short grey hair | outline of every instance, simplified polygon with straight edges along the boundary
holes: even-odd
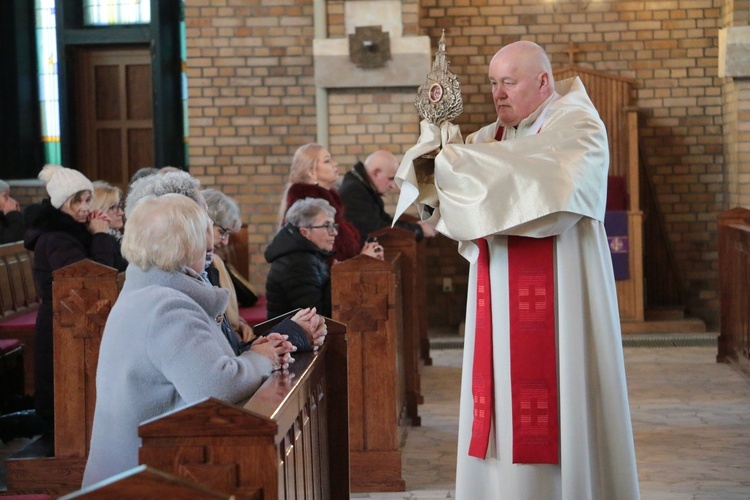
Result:
[[[326,200],[319,198],[307,198],[297,200],[289,209],[286,215],[286,222],[298,228],[309,226],[314,223],[314,219],[321,213],[325,213],[326,216],[334,218],[336,214],[336,209]]]
[[[159,169],[155,167],[142,167],[134,173],[129,182],[129,185],[131,185],[142,178],[159,173]]]
[[[213,220],[215,224],[225,229],[232,231],[238,231],[242,225],[239,208],[235,200],[217,189],[206,189],[201,192],[207,204],[209,217]]]
[[[192,200],[181,194],[172,193],[159,196],[148,195],[139,200],[128,218],[127,228],[123,237],[121,249],[123,255],[129,262],[144,271],[154,268],[172,272],[178,271],[205,255],[210,221],[205,210]]]
[[[130,218],[131,214],[139,200],[149,195],[156,196],[161,196],[170,193],[181,194],[190,198],[200,205],[203,203],[203,199],[199,192],[200,186],[200,182],[195,178],[186,172],[171,172],[163,174],[151,175],[140,179],[132,184],[127,196],[125,211],[126,218]]]
[[[10,185],[6,182],[2,180],[0,180],[0,193],[4,192],[5,191],[9,191],[10,189]]]

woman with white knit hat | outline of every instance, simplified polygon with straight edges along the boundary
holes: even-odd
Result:
[[[37,291],[41,301],[37,316],[35,332],[35,404],[38,416],[46,420],[51,435],[54,416],[52,275],[53,271],[84,259],[90,259],[105,265],[114,266],[117,244],[113,236],[108,233],[109,225],[106,215],[99,211],[92,211],[90,207],[93,190],[92,182],[78,171],[57,165],[45,165],[38,177],[45,182],[49,198],[44,199],[38,214],[25,234],[24,247],[34,252],[33,274]]]

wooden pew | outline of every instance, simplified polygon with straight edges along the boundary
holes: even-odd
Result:
[[[211,488],[243,498],[258,494],[265,500],[301,498],[349,498],[348,416],[346,326],[328,319],[328,334],[326,342],[319,352],[298,354],[288,373],[275,372],[245,404],[235,405],[212,398],[166,414],[143,423],[139,428],[142,445],[139,452],[139,462],[196,481]]]
[[[36,314],[39,304],[39,300],[33,279],[32,268],[33,254],[24,248],[22,242],[0,245],[0,339],[19,339],[24,345],[24,392],[30,395],[34,394],[34,334]]]
[[[720,334],[718,338],[718,347],[717,362],[733,362],[750,374],[750,210],[738,207],[718,215],[718,252],[720,299]]]
[[[204,486],[173,475],[146,466],[141,465],[128,471],[86,488],[62,497],[62,500],[82,499],[89,500],[129,499],[160,500],[164,499],[175,500],[208,500],[217,499],[232,500],[233,496],[217,492]]]
[[[44,493],[55,496],[71,492],[80,487],[89,446],[96,394],[95,382],[99,348],[106,319],[119,293],[121,279],[116,270],[89,260],[84,260],[53,272],[55,408],[54,456],[30,456],[28,451],[21,450],[18,455],[7,460],[7,481],[8,491],[18,494]],[[30,443],[32,448],[39,446],[39,441]]]
[[[347,333],[349,396],[349,442],[352,492],[382,491],[405,491],[401,465],[401,447],[406,437],[408,420],[406,411],[404,345],[402,322],[401,253],[382,261],[366,256],[357,256],[332,267],[332,315],[336,320],[347,324]]]
[[[424,261],[420,251],[421,246],[416,240],[416,236],[413,232],[399,228],[384,228],[373,234],[384,249],[386,259],[391,260],[396,254],[401,253],[401,270],[404,352],[404,365],[406,381],[407,414],[411,420],[411,426],[421,426],[421,419],[418,414],[418,404],[424,403],[421,391],[420,364],[420,353],[426,364],[431,364],[427,331],[426,283],[424,271]]]

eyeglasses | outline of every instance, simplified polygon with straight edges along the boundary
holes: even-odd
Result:
[[[215,226],[218,230],[218,234],[219,234],[221,240],[226,240],[230,239],[231,231],[217,224],[215,224]]]
[[[107,209],[107,211],[124,211],[125,206],[123,202],[119,202],[121,203],[110,205]]]
[[[339,228],[339,224],[335,223],[326,223],[325,225],[311,226],[304,226],[310,229],[321,228],[325,228],[328,233],[331,234],[338,232]]]

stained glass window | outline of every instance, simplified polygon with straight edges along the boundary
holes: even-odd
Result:
[[[183,109],[183,133],[185,152],[185,166],[187,166],[189,158],[188,154],[189,148],[188,104],[188,82],[186,70],[187,62],[186,39],[186,32],[184,0],[180,1],[180,13],[179,22],[180,32],[181,76],[182,105]]]
[[[146,24],[150,23],[150,0],[83,0],[83,5],[84,25],[89,26],[98,26],[131,24]]]
[[[55,0],[35,0],[36,34],[39,85],[41,112],[42,138],[44,145],[46,162],[57,164],[61,163],[60,136],[60,128],[57,57],[55,7]]]

